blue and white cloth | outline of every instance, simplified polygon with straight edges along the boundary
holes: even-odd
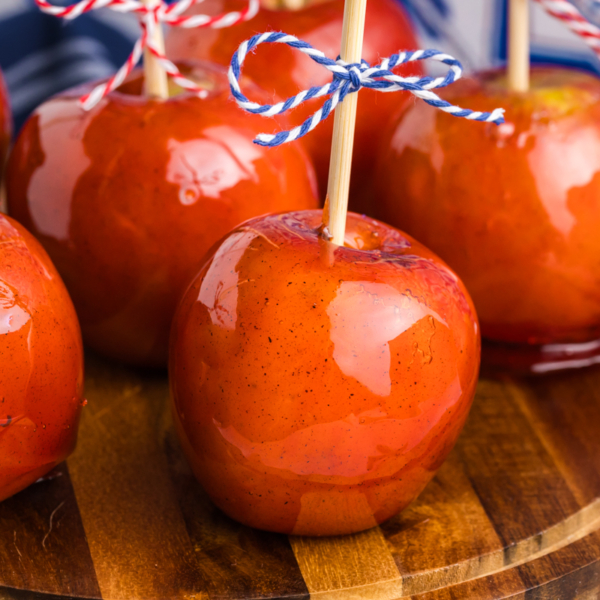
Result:
[[[107,77],[115,72],[126,59],[141,32],[136,18],[131,15],[121,15],[109,10],[101,10],[86,14],[73,21],[69,22],[41,13],[32,0],[0,0],[0,62],[10,94],[15,121],[15,129],[18,130],[30,112],[49,96],[83,82]],[[68,5],[74,3],[69,0],[56,0],[55,5]]]
[[[41,13],[31,0],[0,0],[0,62],[10,91],[17,131],[31,111],[46,98],[62,90],[80,83],[109,76],[121,66],[139,35],[139,27],[135,17],[121,15],[109,10],[94,11],[68,23]],[[398,0],[406,6],[414,20],[421,39],[421,47],[434,48],[448,52],[459,59],[467,69],[482,69],[503,63],[506,58],[506,28],[507,0]],[[532,3],[532,57],[535,62],[571,65],[600,73],[600,62],[581,40],[565,28],[563,24],[547,15],[539,5]],[[600,0],[572,0],[591,20],[600,25]],[[55,0],[57,5],[70,5],[73,0]]]

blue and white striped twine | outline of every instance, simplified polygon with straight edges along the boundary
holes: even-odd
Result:
[[[232,94],[240,107],[251,113],[269,117],[283,113],[312,98],[328,97],[323,106],[301,125],[289,131],[282,131],[276,134],[259,134],[255,140],[256,144],[272,147],[301,138],[329,116],[336,107],[349,94],[358,92],[362,87],[384,92],[408,91],[429,104],[454,116],[476,121],[499,124],[504,123],[504,109],[497,109],[490,113],[459,108],[440,98],[432,90],[450,85],[462,77],[462,65],[450,55],[434,50],[421,50],[401,52],[383,60],[379,65],[372,67],[364,61],[360,64],[349,64],[339,59],[334,61],[309,44],[291,35],[279,32],[265,32],[243,42],[233,56],[228,74]],[[251,101],[242,93],[239,84],[242,66],[248,53],[263,43],[283,43],[304,53],[331,72],[334,78],[327,85],[313,87],[274,105],[262,105]],[[445,77],[402,77],[391,72],[397,65],[428,59],[446,64],[450,69]]]

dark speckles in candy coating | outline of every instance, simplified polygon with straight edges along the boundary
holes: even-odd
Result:
[[[366,529],[394,515],[417,496],[446,457],[461,430],[473,398],[479,363],[479,329],[473,306],[461,282],[444,263],[417,242],[379,222],[354,215],[349,215],[345,247],[332,246],[318,235],[322,211],[307,211],[255,218],[234,230],[215,247],[180,305],[173,328],[170,366],[175,418],[184,448],[196,475],[216,504],[232,517],[251,526],[278,532],[311,535],[334,535]]]

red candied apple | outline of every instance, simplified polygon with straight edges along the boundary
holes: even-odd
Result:
[[[142,77],[139,73],[126,86],[112,93],[88,113],[79,106],[81,88],[59,95],[37,109],[20,134],[10,160],[7,186],[9,211],[38,237],[53,259],[70,292],[79,315],[85,343],[104,354],[137,365],[166,366],[170,325],[179,299],[201,265],[201,258],[211,245],[240,222],[263,213],[317,206],[317,197],[311,163],[301,148],[285,147],[273,151],[252,144],[264,121],[242,112],[228,99],[228,84],[222,67],[196,66],[192,76],[211,90],[204,100],[186,91],[161,102],[141,95]]]
[[[182,444],[195,473],[216,505],[236,520],[253,527],[287,534],[334,535],[365,530],[387,519],[410,503],[433,476],[457,440],[474,396],[479,364],[479,337],[477,317],[465,288],[449,268],[421,244],[383,223],[349,213],[344,248],[322,240],[319,231],[323,212],[314,210],[259,217],[240,225],[211,250],[203,267],[180,304],[172,329],[170,367],[174,417]]]
[[[328,0],[293,11],[262,8],[252,20],[235,27],[201,31],[174,29],[167,38],[167,47],[170,55],[176,58],[204,58],[228,66],[240,43],[259,32],[271,31],[284,31],[308,42],[331,58],[340,54],[344,0]],[[398,108],[409,102],[409,94],[384,94],[369,90],[362,90],[358,106],[352,185],[351,207],[360,212],[370,210],[370,200],[366,182],[370,179],[376,153],[388,121]],[[331,80],[331,73],[299,52],[280,44],[261,47],[256,56],[247,59],[244,69],[245,74],[265,90],[274,91],[279,97],[289,97],[308,87],[324,84]],[[416,49],[418,45],[408,15],[397,0],[369,0],[367,7],[365,36],[362,57],[373,66],[382,58],[405,49]],[[323,199],[327,183],[333,125],[333,119],[329,119],[301,140],[313,158]],[[322,100],[312,100],[295,109],[292,114],[293,125],[299,125],[322,105]],[[226,0],[206,0],[196,9],[201,12],[217,13],[232,7]],[[398,74],[421,74],[420,66],[413,64],[397,70]]]
[[[459,274],[474,299],[484,338],[536,348],[545,344],[586,342],[600,338],[600,79],[585,73],[558,68],[534,68],[529,93],[509,93],[503,72],[482,73],[477,79],[460,81],[442,93],[443,97],[456,105],[483,110],[500,105],[506,108],[506,125],[470,126],[422,103],[414,105],[394,124],[386,150],[382,153],[377,179],[381,193],[377,216],[407,231],[442,257]]]
[[[68,456],[75,447],[82,400],[83,368],[83,354],[80,330],[72,303],[59,276],[44,250],[28,232],[8,217],[0,214],[0,487],[0,501],[15,494],[40,478]]]

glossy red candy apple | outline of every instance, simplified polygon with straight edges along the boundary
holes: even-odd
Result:
[[[252,527],[289,534],[334,535],[360,531],[388,519],[411,502],[431,479],[454,444],[465,421],[475,392],[479,362],[479,336],[477,318],[464,286],[443,262],[416,241],[380,222],[350,213],[344,248],[321,240],[321,210],[258,217],[239,226],[216,245],[180,305],[172,329],[170,368],[174,415],[182,444],[195,473],[214,502],[231,517]]]
[[[227,66],[241,42],[255,34],[267,31],[284,31],[308,42],[332,58],[338,56],[341,42],[344,0],[327,0],[293,11],[284,9],[274,10],[263,7],[255,18],[237,27],[200,31],[174,29],[166,41],[170,55],[176,58],[200,58],[212,60]],[[369,210],[370,196],[364,185],[370,178],[376,153],[388,121],[398,107],[408,102],[408,94],[385,94],[363,89],[359,99],[353,169],[351,205],[357,211]],[[264,89],[275,92],[279,97],[289,97],[308,87],[327,83],[331,78],[330,73],[299,52],[280,44],[261,46],[256,56],[248,58],[244,67],[244,73]],[[382,58],[404,49],[416,49],[418,45],[409,18],[397,0],[368,0],[363,58],[374,66]],[[302,140],[314,160],[323,199],[327,183],[333,125],[333,119],[329,119]],[[320,107],[322,100],[313,100],[295,109],[291,116],[294,125],[300,124]],[[226,0],[206,0],[196,9],[201,12],[218,13],[232,7]],[[420,67],[415,64],[396,71],[400,74],[420,73]]]
[[[410,108],[391,129],[389,143],[381,158],[377,180],[385,193],[380,195],[378,216],[404,229],[442,257],[463,279],[476,305],[484,338],[518,346],[492,350],[489,359],[541,371],[561,364],[579,366],[597,352],[600,345],[589,343],[600,338],[600,139],[600,79],[588,74],[557,68],[535,68],[532,73],[531,90],[524,94],[508,92],[504,72],[485,73],[474,80],[464,80],[443,91],[443,97],[460,106],[482,110],[497,106],[506,107],[506,125],[472,126],[421,103]]]
[[[170,324],[181,295],[201,265],[202,256],[212,244],[240,222],[262,213],[317,206],[317,197],[311,163],[300,147],[284,147],[270,151],[252,143],[264,124],[261,118],[243,113],[229,99],[226,77],[220,66],[197,66],[191,75],[211,90],[205,100],[185,92],[163,101],[149,99],[141,95],[142,76],[138,75],[120,90],[112,93],[90,112],[83,112],[78,99],[85,90],[79,89],[59,95],[37,109],[20,134],[11,157],[8,176],[9,211],[38,237],[53,259],[70,292],[79,315],[85,343],[104,354],[130,363],[153,366],[166,365]]]
[[[82,402],[83,354],[80,330],[72,303],[60,278],[45,252],[34,238],[19,225],[0,213],[0,501],[11,496],[37,480],[66,458],[74,450]]]

